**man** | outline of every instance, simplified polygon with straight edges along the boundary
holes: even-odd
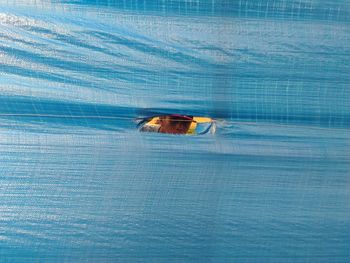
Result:
[[[160,116],[158,120],[155,125],[149,125],[148,122],[144,124],[140,130],[140,131],[147,132],[155,132],[173,134],[186,134],[188,131],[193,121],[193,117],[191,116],[187,116],[175,114],[170,115]]]

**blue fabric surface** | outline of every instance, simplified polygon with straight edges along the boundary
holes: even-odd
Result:
[[[348,1],[246,1],[135,0],[129,1],[0,1],[0,262],[171,262],[350,262],[350,168],[349,159],[350,89],[350,8]],[[172,113],[214,117],[217,121],[216,135],[184,136],[139,133],[136,128],[135,118]]]

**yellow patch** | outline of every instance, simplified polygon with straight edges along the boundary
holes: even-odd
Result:
[[[193,117],[193,120],[189,128],[189,129],[186,134],[195,134],[196,128],[198,123],[209,123],[213,122],[213,119],[208,117]],[[144,125],[154,126],[158,125],[159,119],[159,117],[154,117]]]

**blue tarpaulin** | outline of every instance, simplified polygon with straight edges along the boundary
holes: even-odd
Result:
[[[348,1],[284,0],[262,1],[196,0],[68,1],[53,0],[19,1],[0,1],[0,262],[350,262],[350,168],[349,157],[350,135],[350,6]],[[173,113],[215,118],[218,130],[215,135],[187,136],[138,132],[135,119]]]

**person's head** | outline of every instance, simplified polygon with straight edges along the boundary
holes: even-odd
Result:
[[[189,116],[177,115],[173,114],[175,115],[170,115],[160,116],[159,119],[159,123],[161,127],[160,126],[159,132],[163,133],[180,134],[186,134],[188,131],[193,120],[193,117]]]

